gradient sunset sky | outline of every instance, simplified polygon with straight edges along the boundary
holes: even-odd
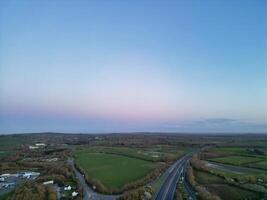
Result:
[[[237,0],[233,1],[205,0],[173,0],[167,1],[129,0],[50,0],[0,0],[0,133],[39,132],[47,131],[62,132],[122,132],[145,131],[190,132],[267,132],[267,1],[259,0]]]

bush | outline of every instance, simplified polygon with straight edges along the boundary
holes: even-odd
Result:
[[[29,183],[28,182],[24,184],[16,189],[15,190],[14,194],[8,199],[13,200],[56,200],[56,194],[54,190],[51,187],[47,186],[42,185],[44,184],[39,184],[35,182]]]
[[[199,185],[196,181],[194,175],[193,168],[190,166],[188,166],[187,174],[187,178],[189,182],[194,189],[198,193],[198,197],[202,200],[219,200],[221,199],[217,196],[212,194],[208,191],[202,186]],[[194,164],[194,168],[195,166],[198,167],[200,169],[205,169],[207,168],[203,168],[203,165],[201,161],[196,159],[190,162]]]

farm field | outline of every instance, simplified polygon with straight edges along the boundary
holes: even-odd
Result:
[[[241,156],[227,156],[225,157],[221,157],[210,159],[212,161],[222,163],[236,165],[243,165],[248,163],[257,162],[261,161],[263,159],[255,157]]]
[[[215,148],[212,148],[209,150],[215,153],[225,153],[231,155],[249,156],[259,157],[260,158],[267,159],[267,152],[265,148],[257,148],[239,147],[219,147]]]
[[[97,147],[82,148],[79,150],[78,151],[82,153],[101,153],[114,154],[131,157],[145,160],[150,161],[156,161],[163,157],[162,153],[158,152],[150,152],[142,151],[137,149],[133,149],[125,147],[113,147],[95,146]]]
[[[176,158],[180,157],[189,150],[184,148],[177,149],[170,146],[165,146],[161,147],[161,146],[154,148],[138,148],[118,147],[113,147],[99,146],[96,146],[92,147],[83,147],[76,151],[85,152],[93,152],[104,153],[121,155],[136,158],[145,160],[150,161],[156,161],[154,162],[160,161],[168,157],[176,159]]]
[[[267,160],[261,162],[257,162],[249,165],[251,167],[259,168],[262,169],[267,170]],[[267,175],[267,172],[266,173]]]
[[[247,148],[243,147],[219,147],[210,149],[211,151],[220,152],[226,152],[233,153],[244,154],[248,154]]]
[[[12,154],[8,151],[0,151],[0,160],[10,155]]]
[[[261,199],[261,195],[255,192],[253,192],[233,186],[225,184],[212,184],[206,186],[209,191],[211,191],[211,193],[215,194],[221,197],[221,199],[226,200],[242,200],[246,199],[253,200],[257,200]]]
[[[79,166],[84,169],[88,176],[96,179],[106,186],[110,188],[119,188],[123,186],[128,183],[133,182],[143,177],[157,166],[155,163],[135,158],[131,158],[129,157],[111,154],[99,153],[93,153],[79,152],[75,154],[76,156],[76,160]]]
[[[227,183],[224,179],[217,176],[209,173],[196,170],[194,170],[194,173],[196,180],[197,183],[203,186],[214,195],[217,195],[223,199],[228,200],[255,199],[255,200],[260,198],[260,196],[258,193],[239,188],[239,187],[234,186],[227,184]]]
[[[222,178],[219,177],[206,172],[195,170],[194,173],[196,179],[198,183],[202,185],[209,184],[218,183],[216,184],[220,183],[221,184],[225,182]]]
[[[266,173],[264,170],[245,166],[239,166],[226,164],[218,163],[214,163],[208,162],[207,166],[215,172],[217,172],[224,175],[224,176],[232,178],[235,177],[245,176],[248,175],[252,175],[257,177],[259,178],[263,177],[261,176]],[[257,163],[253,163],[252,166],[259,164]]]
[[[25,138],[22,136],[9,135],[7,136],[0,136],[0,151],[3,150],[11,150],[19,147],[25,142]]]
[[[12,194],[14,192],[11,191],[6,193],[5,193],[1,195],[0,196],[0,200],[8,200],[8,199]]]

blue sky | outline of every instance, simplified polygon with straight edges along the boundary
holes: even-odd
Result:
[[[0,5],[0,133],[53,131],[68,132],[113,132],[150,131],[195,132],[267,132],[267,2],[262,0],[210,1],[107,1],[69,1],[57,0],[53,1],[1,0]]]

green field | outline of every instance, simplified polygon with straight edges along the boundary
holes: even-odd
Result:
[[[125,147],[112,147],[94,146],[96,147],[83,148],[77,151],[81,152],[86,153],[84,152],[95,153],[104,153],[121,155],[131,157],[145,160],[150,161],[156,161],[162,158],[163,154],[159,152],[147,151],[136,149],[129,148]]]
[[[19,148],[25,142],[25,138],[23,136],[11,135],[1,135],[0,138],[0,160],[13,154],[15,150]]]
[[[9,191],[5,193],[0,195],[0,200],[6,200],[10,198],[14,192],[12,189],[10,190]]]
[[[254,162],[258,162],[262,160],[263,159],[255,157],[241,156],[228,156],[226,157],[221,157],[210,159],[212,161],[221,163],[237,165],[241,165]]]
[[[194,175],[196,179],[197,182],[202,185],[210,184],[217,183],[215,184],[221,183],[225,183],[224,179],[223,179],[219,177],[206,172],[195,170],[194,171]]]
[[[195,170],[194,169],[194,174],[196,182],[201,185],[208,189],[211,193],[219,196],[223,199],[230,200],[252,199],[260,199],[260,197],[258,193],[245,190],[238,187],[227,184],[225,180],[215,175],[206,172]]]
[[[106,186],[110,188],[120,188],[126,184],[137,180],[143,177],[157,166],[155,163],[135,158],[131,158],[129,157],[112,154],[99,153],[77,152],[76,155],[76,160],[78,164],[81,168],[85,170],[85,171],[89,177],[94,178],[98,180]]]
[[[214,164],[213,167],[210,167],[212,172],[223,175],[224,177],[233,178],[240,178],[240,177],[249,175],[254,176],[258,178],[262,178],[265,173],[266,175],[266,171],[259,169],[251,168],[256,166],[253,165],[257,165],[257,163],[252,163],[248,165],[244,166],[231,165],[227,164],[217,163],[211,163]],[[250,166],[251,164],[252,166]],[[248,166],[250,167],[247,167]]]
[[[267,152],[265,148],[256,148],[256,149],[261,151],[266,155],[261,155],[251,150],[254,148],[244,147],[218,147],[216,148],[211,148],[210,151],[216,153],[222,153],[232,155],[249,156],[253,156],[261,158],[266,158],[267,160]]]
[[[253,167],[267,170],[267,160],[264,161],[251,164],[250,163],[250,167]]]
[[[246,190],[242,189],[241,188],[225,184],[212,184],[206,186],[208,190],[208,191],[221,197],[221,199],[226,200],[245,200],[243,199],[255,200],[262,199],[260,194]]]
[[[110,147],[100,146],[96,146],[94,147],[83,147],[75,151],[84,152],[89,152],[94,153],[92,152],[104,153],[121,155],[145,160],[150,161],[159,161],[163,159],[167,156],[169,157],[173,157],[176,159],[181,156],[188,151],[187,149],[183,148],[178,149],[171,146],[166,146],[160,147],[162,146],[151,148],[138,148],[118,147]]]
[[[12,154],[8,151],[0,151],[0,160],[10,155]]]
[[[249,152],[246,147],[220,147],[216,148],[212,148],[211,150],[213,151],[224,152],[234,153],[243,154],[248,154]]]
[[[9,150],[14,149],[19,147],[25,142],[25,138],[23,136],[11,135],[5,135],[3,136],[4,135],[0,136],[0,150]]]

